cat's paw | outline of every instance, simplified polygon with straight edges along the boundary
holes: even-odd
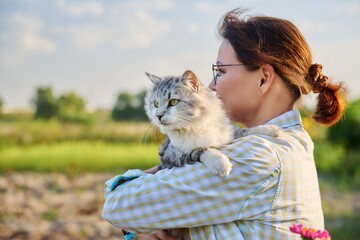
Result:
[[[206,165],[210,170],[210,171],[216,175],[220,175],[218,176],[223,177],[228,176],[232,168],[232,165],[230,161],[227,156],[222,153],[218,150],[210,148],[200,155],[200,161]]]

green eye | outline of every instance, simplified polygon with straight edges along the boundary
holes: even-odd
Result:
[[[169,101],[169,105],[172,106],[174,106],[178,104],[180,101],[181,100],[176,99],[172,99]]]
[[[157,101],[154,101],[154,104],[155,108],[158,108],[158,104],[159,105]]]

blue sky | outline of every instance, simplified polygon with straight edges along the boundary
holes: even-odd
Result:
[[[334,0],[303,1],[277,0],[252,0],[244,1],[224,0],[220,1],[210,0],[121,0],[87,1],[67,0],[0,0],[0,96],[5,103],[6,108],[26,108],[31,106],[30,102],[38,86],[51,86],[57,96],[73,90],[83,97],[91,108],[112,108],[119,93],[124,90],[135,92],[150,86],[150,82],[143,73],[147,71],[158,75],[179,75],[188,68],[197,73],[203,83],[208,84],[212,77],[211,64],[215,62],[220,41],[216,34],[216,28],[219,18],[227,11],[240,6],[249,9],[248,13],[273,16],[288,19],[299,27],[312,49],[314,62],[323,64],[323,73],[337,81],[343,81],[347,84],[351,99],[360,98],[360,80],[357,72],[360,62],[360,1]]]

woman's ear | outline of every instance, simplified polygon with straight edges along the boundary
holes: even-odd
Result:
[[[272,65],[268,64],[265,64],[260,67],[260,74],[261,78],[258,83],[259,93],[261,95],[266,94],[270,89],[274,81],[276,74],[274,69]]]

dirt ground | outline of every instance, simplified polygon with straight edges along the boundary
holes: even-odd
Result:
[[[81,239],[122,239],[121,231],[106,221],[102,219],[101,213],[103,202],[103,187],[106,180],[113,176],[110,174],[99,174],[87,173],[75,178],[70,178],[61,174],[14,173],[9,174],[0,175],[0,239],[23,239],[40,240]]]
[[[76,239],[122,239],[121,231],[106,221],[102,219],[101,213],[103,202],[103,187],[106,180],[112,177],[112,174],[100,173],[88,173],[80,175],[76,177],[71,177],[61,174],[52,174],[24,173],[15,172],[2,175],[0,175],[0,239],[58,240],[63,239],[69,240]],[[343,193],[329,189],[322,191],[322,197],[324,212],[333,216],[339,216],[345,214],[360,214],[360,194]]]

